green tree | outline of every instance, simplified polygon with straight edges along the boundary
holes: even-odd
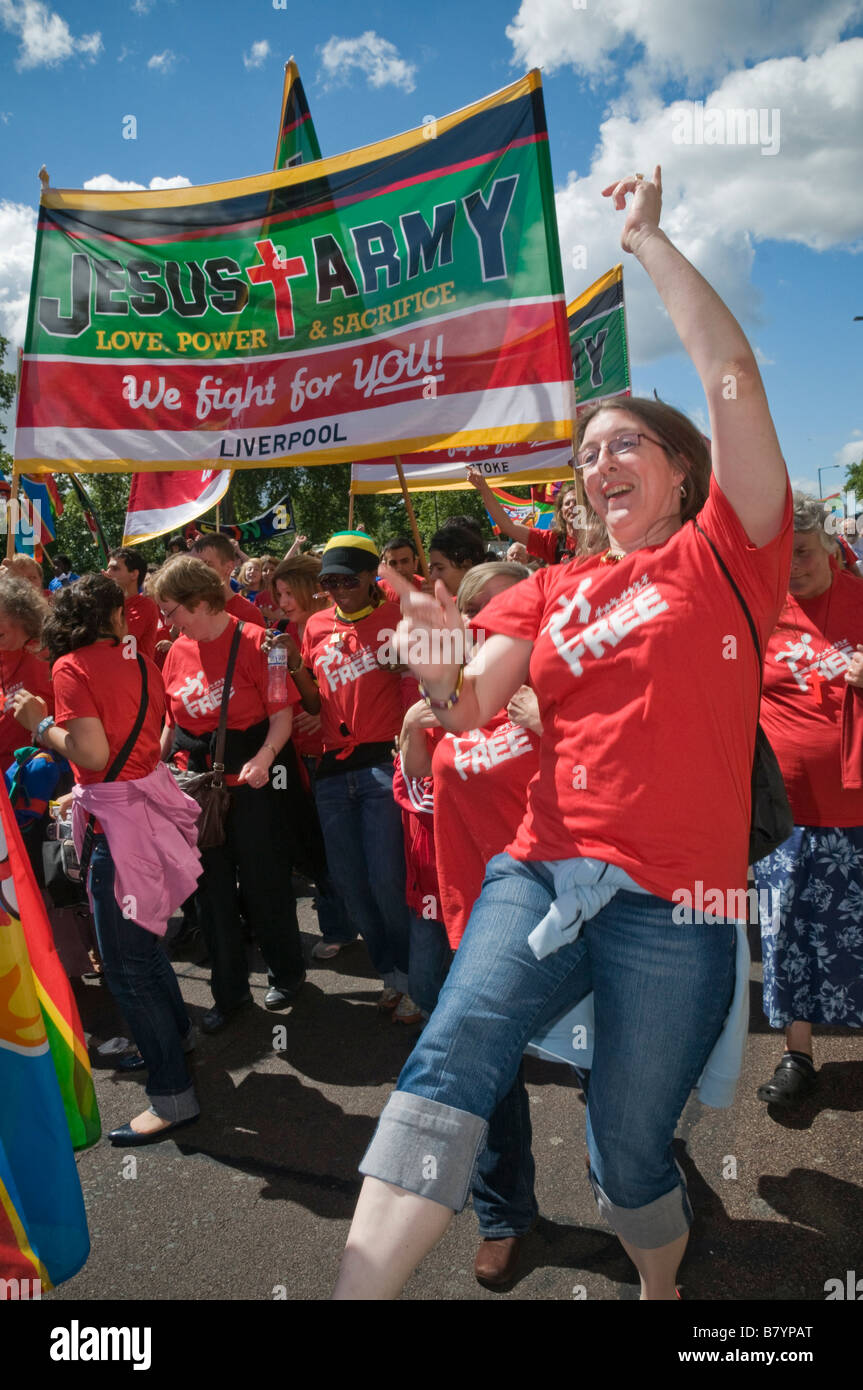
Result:
[[[5,472],[11,471],[12,463],[12,458],[4,446],[3,440],[7,429],[4,419],[11,411],[16,389],[16,375],[14,371],[7,371],[3,369],[8,340],[0,334],[0,467]]]
[[[863,505],[863,456],[860,461],[850,466],[846,473],[844,487],[845,492],[853,492],[859,504]]]

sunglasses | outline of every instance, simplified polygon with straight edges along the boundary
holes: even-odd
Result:
[[[345,576],[333,574],[320,576],[318,582],[321,589],[327,592],[331,592],[339,589],[348,590],[355,590],[360,586],[361,580],[359,576]]]

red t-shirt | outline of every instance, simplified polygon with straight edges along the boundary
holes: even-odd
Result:
[[[259,608],[239,593],[235,593],[226,603],[225,610],[236,619],[261,627],[265,627],[265,620]]]
[[[457,949],[478,896],[489,860],[506,848],[524,818],[528,785],[539,768],[539,736],[517,725],[504,710],[482,729],[441,736],[435,730],[433,758],[435,849],[443,919],[451,947]]]
[[[101,771],[87,770],[72,764],[76,780],[81,785],[100,783],[132,730],[140,707],[141,679],[139,663],[125,654],[125,646],[100,641],[60,657],[54,664],[52,673],[55,701],[55,718],[58,726],[64,726],[70,719],[94,717],[101,721],[109,744],[109,760]],[[116,781],[142,779],[154,770],[160,758],[160,737],[165,709],[165,698],[162,677],[155,664],[145,658],[148,678],[148,706],[142,729]]]
[[[11,712],[6,712],[6,708],[20,689],[24,689],[46,702],[49,714],[54,712],[54,697],[50,672],[46,662],[32,652],[22,649],[18,651],[0,652],[0,692],[3,696],[2,707],[4,711],[0,717],[0,773],[6,770],[12,761],[14,749],[32,744],[32,736]]]
[[[307,619],[302,646],[303,661],[314,673],[320,690],[323,742],[324,751],[353,750],[358,744],[390,741],[399,733],[403,718],[402,676],[378,662],[378,654],[383,648],[385,657],[389,655],[393,635],[402,614],[396,603],[384,603],[356,623],[341,621],[332,607],[313,614]]]
[[[527,813],[507,852],[520,859],[541,861],[593,856],[620,866],[648,891],[670,902],[676,890],[730,892],[746,883],[752,766],[758,697],[757,659],[745,616],[705,537],[689,522],[659,546],[643,548],[609,565],[604,556],[543,570],[492,600],[482,609],[482,628],[532,642],[530,682],[538,696],[543,727],[539,772],[529,788]],[[714,478],[699,518],[747,601],[764,651],[786,594],[792,543],[792,507],[789,487],[781,532],[767,547],[753,547]]]
[[[159,609],[154,600],[144,594],[137,594],[125,600],[125,616],[128,630],[136,639],[138,650],[141,654],[150,659],[154,659],[157,634],[161,621]]]
[[[394,762],[393,796],[402,813],[406,870],[406,905],[418,916],[426,920],[441,920],[440,898],[435,858],[434,823],[434,792],[431,778],[409,779],[405,777],[400,756]]]
[[[844,676],[857,645],[863,643],[863,593],[859,578],[846,571],[839,571],[826,593],[808,601],[790,596],[767,646],[761,721],[779,761],[796,824],[827,827],[863,826],[863,790],[843,790],[840,768],[840,746],[847,687]],[[859,702],[863,695],[857,690],[851,696]]]
[[[400,603],[400,598],[395,589],[390,583],[386,577],[378,577],[377,582],[379,588],[388,602]],[[425,581],[423,575],[416,573],[410,577],[410,582],[416,589],[420,590]]]
[[[558,543],[561,539],[561,533],[554,528],[544,529],[528,527],[529,534],[526,544],[528,554],[541,559],[549,565],[557,564],[557,549]],[[577,538],[568,536],[565,539],[565,552],[574,552],[577,544]]]
[[[231,619],[222,634],[211,642],[199,642],[182,635],[173,643],[163,670],[167,702],[166,721],[169,725],[179,725],[195,736],[202,736],[218,728],[225,677],[236,620]],[[261,646],[265,636],[265,628],[244,626],[235,663],[228,704],[227,729],[244,730],[266,719],[286,706],[284,702],[270,701],[268,693],[268,660]],[[299,695],[289,674],[287,680],[287,705],[294,705]],[[237,784],[237,774],[226,774],[226,784]]]

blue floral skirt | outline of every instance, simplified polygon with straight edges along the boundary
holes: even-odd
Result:
[[[849,1027],[863,1027],[863,827],[839,828],[795,826],[792,835],[775,851],[753,866],[758,895],[763,957],[763,1008],[773,1028],[785,1028],[794,1020]]]

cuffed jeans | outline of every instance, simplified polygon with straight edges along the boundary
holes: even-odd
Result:
[[[278,800],[279,794],[269,785],[259,788],[242,785],[232,788],[224,845],[201,851],[203,870],[198,886],[198,906],[201,929],[210,956],[212,993],[216,1007],[224,1014],[234,1009],[248,996],[248,957],[240,920],[240,896],[267,968],[271,986],[293,989],[302,978],[305,970],[292,883],[292,850]]]
[[[510,1091],[495,1109],[490,1119],[486,1143],[478,1158],[472,1185],[472,1200],[482,1236],[498,1238],[525,1235],[539,1213],[534,1191],[535,1167],[532,1152],[532,1132],[529,1101],[520,1066],[517,1078]],[[443,923],[421,917],[411,910],[409,995],[429,1017],[433,1013],[453,958]]]
[[[692,1219],[683,1179],[673,1157],[672,1142],[679,1116],[721,1030],[733,994],[736,928],[731,924],[675,925],[672,904],[651,896],[620,891],[583,929],[578,939],[540,962],[532,955],[526,939],[551,906],[554,885],[547,866],[498,856],[488,866],[485,883],[432,1018],[403,1070],[361,1166],[361,1171],[461,1211],[466,1201],[476,1160],[486,1142],[487,1120],[512,1087],[524,1049],[534,1032],[594,990],[596,1038],[587,1109],[587,1137],[591,1179],[601,1212],[619,1236],[640,1248],[658,1248],[686,1233]]]
[[[186,1064],[184,1045],[193,1029],[173,969],[158,937],[124,915],[115,897],[115,871],[106,836],[98,835],[95,840],[88,880],[97,941],[107,983],[129,1024],[135,1042],[148,1069],[147,1093],[153,1111],[162,1119],[173,1121],[191,1118],[201,1112]]]
[[[374,968],[381,976],[385,985],[403,992],[408,992],[409,916],[405,895],[405,867],[401,813],[392,795],[393,764],[380,764],[367,769],[343,772],[316,780],[315,797],[325,843],[330,881],[365,943]]]

